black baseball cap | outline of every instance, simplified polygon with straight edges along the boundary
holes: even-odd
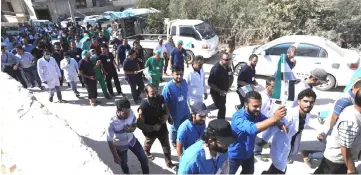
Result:
[[[231,126],[228,121],[227,121],[223,119],[217,119],[210,121],[207,127],[207,134],[211,137],[215,138],[222,144],[227,146],[235,142],[236,140],[235,136],[233,134]]]

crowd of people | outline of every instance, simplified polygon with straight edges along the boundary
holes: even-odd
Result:
[[[300,81],[290,81],[287,103],[280,104],[279,100],[272,98],[276,80],[273,76],[267,78],[264,90],[260,92],[255,91],[259,85],[255,78],[258,59],[257,55],[250,55],[248,63],[240,69],[237,79],[238,89],[249,85],[254,89],[244,95],[238,91],[240,102],[230,124],[225,118],[227,97],[234,80],[231,66],[231,59],[229,53],[221,52],[219,61],[212,66],[207,83],[203,67],[204,59],[198,55],[190,66],[185,59],[186,53],[181,40],[175,43],[170,36],[164,44],[163,38],[158,38],[159,45],[154,48],[153,56],[146,59],[140,41],[135,41],[131,47],[122,35],[122,29],[114,23],[105,28],[88,26],[87,27],[71,26],[62,29],[56,25],[36,29],[24,28],[19,36],[2,35],[1,58],[1,70],[20,82],[24,88],[31,86],[49,90],[49,101],[53,103],[53,97],[55,92],[60,103],[67,102],[62,98],[61,89],[65,81],[76,97],[80,97],[76,82],[80,81],[82,88],[86,88],[90,105],[95,106],[99,104],[97,87],[98,83],[105,98],[110,99],[115,96],[112,83],[112,79],[118,95],[122,96],[115,104],[116,112],[107,129],[107,141],[115,162],[119,164],[125,174],[131,173],[128,165],[127,150],[132,151],[139,160],[143,174],[150,174],[148,163],[154,159],[150,151],[153,143],[157,138],[160,142],[163,150],[166,165],[180,174],[221,174],[226,169],[228,174],[234,174],[241,168],[241,174],[253,174],[255,170],[255,159],[262,161],[270,161],[261,153],[266,143],[270,145],[272,165],[261,174],[286,174],[288,164],[292,164],[299,151],[301,136],[310,119],[310,113],[318,97],[312,87],[327,82],[327,71],[318,68],[312,71],[307,79]],[[345,96],[335,101],[330,122],[325,124],[325,131],[316,137],[326,146],[321,152],[321,163],[314,174],[357,174],[354,162],[359,159],[361,151],[361,79],[356,79],[353,86]],[[121,68],[130,87],[134,102],[140,106],[136,111],[131,110],[131,102],[123,94],[119,80],[118,73]],[[207,86],[210,86],[210,95],[218,111],[217,118],[205,125],[209,112],[204,102],[208,97]],[[293,46],[282,56],[291,70],[297,66],[294,56],[297,48]],[[311,165],[314,152],[300,150],[306,164]],[[163,76],[168,76],[167,70],[171,70],[171,79],[159,93],[159,84],[163,81]],[[145,138],[143,147],[133,133],[137,127],[141,130]],[[177,166],[171,156],[171,147],[175,148],[179,159]],[[51,45],[52,39],[60,39]],[[113,44],[114,54],[109,50]],[[141,99],[141,94],[145,94],[145,98]],[[168,131],[167,122],[171,126]],[[149,84],[144,83],[148,78]]]

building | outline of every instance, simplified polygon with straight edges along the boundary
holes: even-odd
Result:
[[[34,9],[32,8],[32,4],[30,0],[1,0],[1,21],[4,22],[24,22],[29,20],[30,19],[36,19],[36,15]]]
[[[113,11],[117,10],[118,11],[121,7],[126,8],[133,7],[136,0],[32,0],[33,7],[38,19],[48,19],[55,22],[59,19],[63,19],[65,17],[70,17],[69,2],[72,9],[73,7],[73,12],[76,16],[83,17],[86,15],[91,15],[100,14],[106,11]]]

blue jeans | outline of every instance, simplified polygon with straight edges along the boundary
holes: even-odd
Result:
[[[62,100],[62,96],[60,88],[60,86],[55,86],[55,88],[51,89],[50,90],[50,97],[53,97],[55,92],[55,90],[58,98],[58,100]]]
[[[77,87],[76,82],[73,81],[69,82],[69,83],[72,90],[75,94],[80,93],[77,91]]]
[[[38,74],[37,70],[35,66],[32,66],[28,68],[23,68],[24,73],[26,77],[27,77],[30,82],[32,86],[35,86],[35,82],[37,82],[38,86],[41,86],[41,83],[40,78]]]
[[[133,147],[129,146],[129,148],[135,155],[138,159],[140,161],[143,174],[149,174],[148,158],[146,156],[142,146],[141,145],[137,139],[136,142],[134,146]],[[120,158],[120,165],[122,169],[124,174],[130,174],[129,168],[127,164],[128,160],[127,150],[117,150],[117,153]]]
[[[173,145],[174,142],[175,143],[176,143],[177,137],[177,131],[179,127],[184,121],[188,119],[189,118],[186,118],[182,119],[182,120],[178,122],[174,121],[174,122],[171,126],[170,139]]]
[[[229,158],[229,174],[235,174],[240,166],[242,167],[241,175],[242,174],[254,174],[254,157],[253,154],[250,158],[246,159],[233,159]]]

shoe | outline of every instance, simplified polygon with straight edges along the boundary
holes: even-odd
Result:
[[[82,88],[86,87],[85,86],[85,84],[82,84]]]
[[[35,86],[36,85],[31,85],[31,88],[34,88]]]
[[[303,159],[305,164],[309,167],[312,168],[312,160],[308,158],[305,158]]]
[[[106,95],[105,98],[109,99],[113,99],[108,95]]]
[[[258,160],[260,160],[264,162],[268,162],[269,160],[265,157],[261,155],[255,155],[254,157]]]
[[[153,161],[154,160],[154,156],[150,153],[145,153],[149,161]]]
[[[80,97],[80,93],[78,92],[76,92],[75,95],[78,99]]]
[[[118,95],[122,95],[124,98],[124,94],[122,92],[118,92]]]
[[[290,160],[289,158],[288,163],[289,164],[293,164],[293,160]]]
[[[58,103],[66,103],[68,101],[63,100],[59,100]]]
[[[53,102],[53,96],[51,96],[50,98],[49,96],[49,101],[52,102]]]
[[[178,166],[172,163],[168,163],[167,166],[169,168],[175,171],[176,173],[178,170]]]
[[[40,89],[43,90],[45,89],[44,86],[39,86]]]
[[[114,97],[116,95],[113,93],[109,93],[110,96]]]

